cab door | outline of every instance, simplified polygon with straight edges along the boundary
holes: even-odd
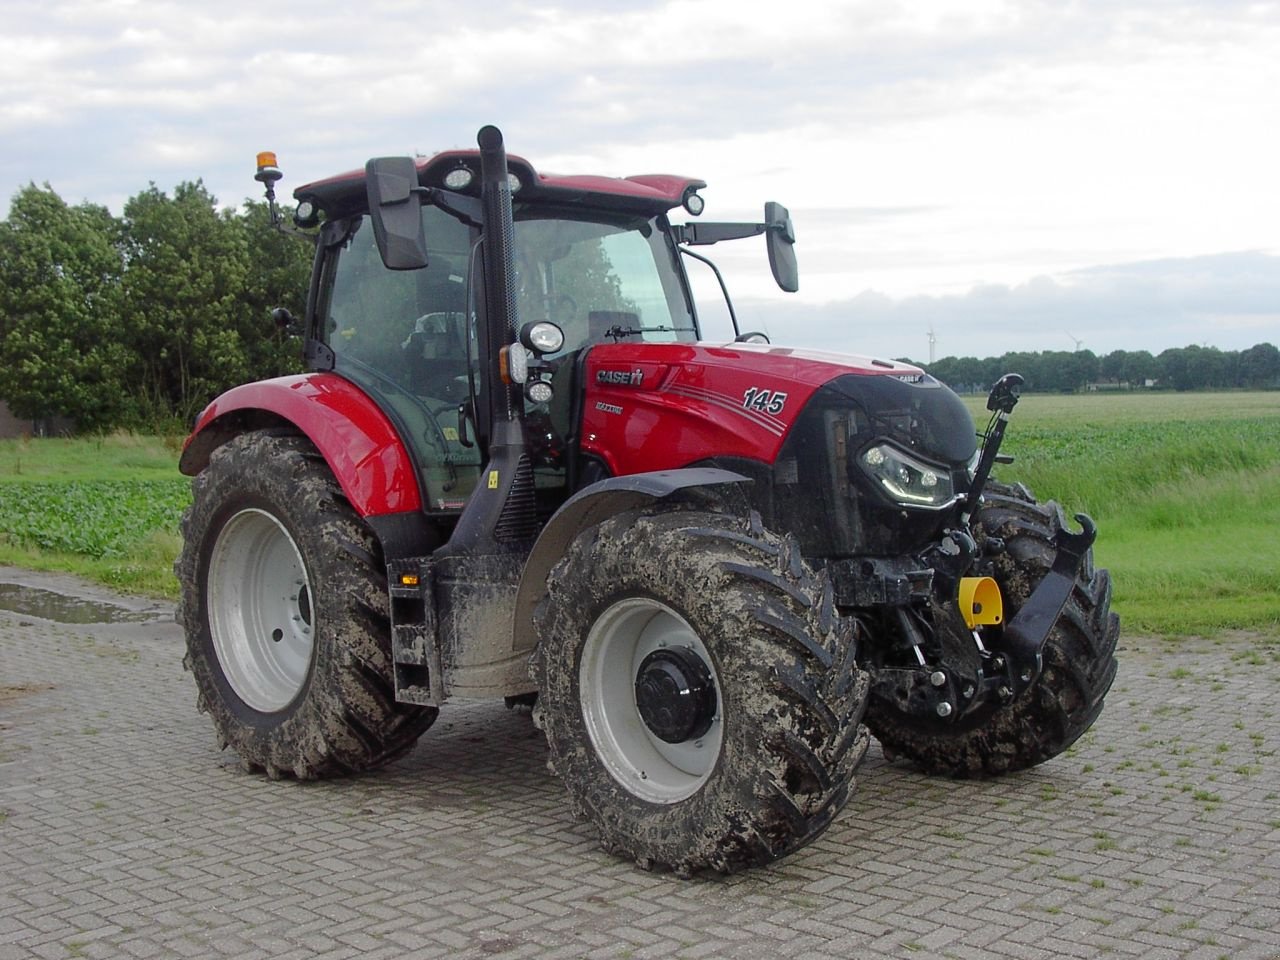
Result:
[[[469,406],[472,382],[479,391],[484,367],[473,360],[478,354],[470,319],[466,269],[474,236],[467,226],[435,207],[422,207],[429,247],[429,265],[415,270],[387,270],[378,254],[369,217],[352,219],[345,240],[326,253],[324,290],[319,298],[320,338],[333,353],[333,370],[366,391],[394,422],[416,465],[425,509],[445,520],[460,513],[478,480],[482,454],[465,428],[460,412]]]

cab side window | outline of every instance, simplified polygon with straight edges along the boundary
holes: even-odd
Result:
[[[327,341],[336,356],[335,369],[370,393],[393,418],[421,468],[420,483],[430,510],[459,511],[474,487],[479,471],[479,451],[460,442],[458,408],[468,397],[468,337],[466,276],[472,238],[467,227],[435,207],[423,207],[429,254],[428,266],[419,270],[391,271],[382,264],[367,217],[358,223],[337,255],[327,307]]]
[[[336,354],[368,367],[416,395],[452,399],[457,393],[457,380],[466,376],[467,339],[465,275],[469,244],[467,227],[435,208],[423,208],[430,246],[428,267],[413,271],[389,271],[383,266],[368,222],[363,222],[349,239],[337,265],[329,310],[329,344]]]

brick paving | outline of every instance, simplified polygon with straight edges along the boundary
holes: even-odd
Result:
[[[589,828],[573,821],[529,717],[490,703],[449,704],[412,754],[373,776],[319,783],[275,782],[243,772],[233,754],[217,752],[210,721],[196,712],[194,684],[181,668],[182,640],[165,607],[149,606],[158,619],[108,624],[65,624],[0,609],[0,960],[15,958],[524,958],[915,957],[980,958],[1115,957],[1278,960],[1280,941],[1280,643],[1240,636],[1211,641],[1124,640],[1120,675],[1098,724],[1069,754],[1026,774],[988,782],[941,782],[885,762],[874,745],[844,815],[818,842],[772,867],[724,878],[686,880],[645,872],[600,851]],[[0,580],[76,592],[68,580],[0,568]],[[148,605],[117,599],[145,617]]]

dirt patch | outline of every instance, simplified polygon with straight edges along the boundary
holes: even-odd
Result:
[[[21,684],[0,685],[0,707],[3,707],[24,697],[49,690],[54,688],[52,684],[40,683],[19,683]]]

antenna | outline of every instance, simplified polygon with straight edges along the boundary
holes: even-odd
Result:
[[[1075,352],[1079,352],[1082,348],[1084,341],[1068,331],[1064,331],[1070,339],[1074,341],[1075,345]]]
[[[935,351],[937,340],[932,323],[930,323],[928,331],[929,355],[929,363],[932,364],[935,362]]]

